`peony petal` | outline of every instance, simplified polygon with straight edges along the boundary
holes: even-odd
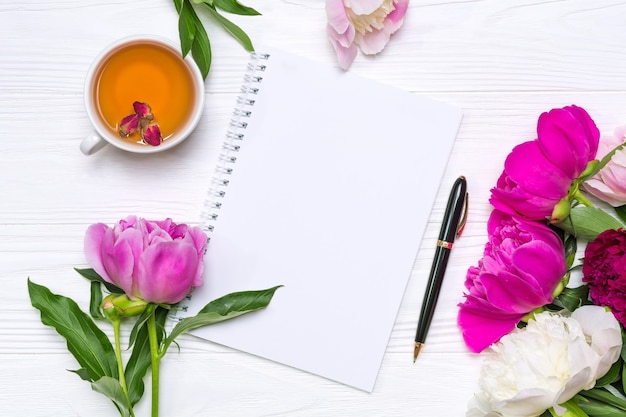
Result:
[[[535,196],[530,194],[518,187],[506,190],[495,186],[491,191],[492,195],[489,201],[496,209],[511,215],[521,215],[532,220],[544,220],[552,214],[554,207],[561,199],[552,199]],[[505,181],[510,180],[506,177]]]
[[[84,251],[87,262],[104,280],[110,283],[113,283],[105,268],[102,259],[102,243],[108,226],[102,223],[98,223],[90,225],[86,232],[84,240]]]
[[[568,176],[550,161],[545,156],[542,152],[538,141],[535,140],[517,145],[508,156],[505,161],[505,172],[516,184],[527,192],[533,195],[555,199],[559,199],[566,195],[571,183],[572,178]]]
[[[494,408],[506,416],[516,417],[539,416],[544,411],[551,407],[554,394],[543,389],[535,388],[521,390],[516,396],[506,401],[494,404]]]
[[[381,52],[388,43],[392,34],[396,32],[402,25],[408,2],[404,0],[401,5],[388,15],[384,22],[384,27],[380,30],[374,30],[367,32],[363,35],[359,34],[356,35],[355,42],[364,54],[371,55]]]
[[[367,15],[371,14],[380,8],[387,0],[343,0],[344,6],[349,8],[357,15]]]
[[[614,315],[603,307],[592,305],[588,305],[577,308],[572,314],[572,318],[576,319],[580,324],[585,334],[591,338],[591,347],[601,358],[600,363],[596,372],[595,379],[602,377],[619,357],[621,352],[622,346],[621,328]]]
[[[599,139],[599,131],[590,117],[584,109],[576,106],[570,106],[560,109],[554,109],[549,112],[540,115],[537,127],[538,141],[544,154],[554,165],[558,167],[571,179],[576,179],[584,169],[589,161],[595,158]]]
[[[481,275],[481,283],[485,290],[487,300],[496,308],[513,313],[524,315],[542,305],[549,303],[552,299],[546,299],[543,295],[541,289],[539,289],[525,278],[502,270],[498,275],[486,273]]]
[[[344,70],[346,70],[349,68],[356,57],[358,50],[356,45],[352,44],[348,46],[344,46],[334,38],[330,35],[331,44],[335,50],[339,66]],[[329,28],[329,34],[332,34],[332,30]]]
[[[206,247],[208,243],[208,238],[206,234],[198,227],[193,227],[188,229],[187,233],[185,236],[184,241],[191,244],[195,247],[197,252],[198,258],[202,260],[205,252]],[[192,284],[194,288],[199,287],[203,285],[203,262],[199,262],[197,270]]]
[[[394,25],[395,29],[393,29],[391,33],[394,33],[398,28],[402,26],[403,19],[408,9],[409,0],[398,0],[394,3],[395,8],[386,18]]]
[[[503,336],[511,332],[526,314],[516,314],[497,310],[492,307],[481,305],[480,301],[476,300],[472,300],[468,298],[464,303],[460,304],[460,308],[457,320],[458,325],[462,331],[463,336],[465,343],[470,351],[477,353],[482,351],[492,344],[498,341]]]
[[[367,55],[372,55],[380,53],[388,43],[390,39],[391,34],[388,30],[382,29],[384,30],[374,30],[370,32],[367,32],[363,35],[357,33],[355,38],[355,42],[359,47],[362,52]]]
[[[333,31],[338,34],[343,34],[349,31],[350,27],[352,33],[350,43],[354,40],[354,28],[347,15],[345,7],[342,0],[326,0],[326,11],[328,24]]]
[[[122,238],[114,239],[112,229],[107,229],[103,240],[102,253],[102,262],[108,274],[111,278],[114,284],[121,288],[127,295],[135,297],[139,295],[137,292],[133,277],[133,273],[135,268],[135,255],[133,252],[132,237],[135,233],[134,229],[128,229],[122,233]]]
[[[522,246],[513,254],[512,261],[516,269],[523,273],[523,278],[529,282],[532,280],[533,288],[538,292],[537,296],[542,298],[546,304],[552,301],[552,293],[567,271],[567,267],[565,261],[565,253],[550,245],[544,241],[539,240],[535,240]]]
[[[194,246],[176,241],[171,241],[149,246],[142,255],[139,262],[139,270],[137,281],[142,298],[146,301],[163,304],[175,304],[184,298],[191,289],[198,267],[198,263],[201,261]]]

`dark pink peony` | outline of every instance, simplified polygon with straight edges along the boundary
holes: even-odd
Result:
[[[86,232],[85,241],[85,254],[88,262],[103,279],[119,287],[131,298],[139,298],[149,302],[161,304],[175,304],[185,297],[191,289],[202,285],[203,255],[207,240],[205,233],[199,228],[175,223],[170,219],[159,221],[148,221],[131,215],[111,227],[101,223],[91,225]]]
[[[468,271],[465,284],[468,291],[464,302],[459,305],[458,324],[462,330],[465,343],[472,352],[480,352],[516,327],[520,320],[535,309],[552,302],[554,291],[566,272],[565,251],[561,239],[545,224],[524,219],[494,209],[488,221],[488,231],[489,239],[485,247],[484,254],[477,267],[471,267]]]
[[[591,299],[595,304],[609,307],[622,325],[626,326],[626,231],[622,229],[615,230],[611,229],[603,232],[587,245],[583,264],[583,281],[588,283]]]
[[[502,211],[523,216],[530,219],[543,220],[552,216],[556,205],[567,196],[572,184],[586,168],[588,163],[596,157],[599,139],[599,131],[594,122],[585,110],[573,105],[543,113],[539,118],[537,128],[538,139],[517,145],[506,158],[504,170],[492,192],[491,202],[494,207]],[[552,220],[560,222],[565,216],[559,216]]]

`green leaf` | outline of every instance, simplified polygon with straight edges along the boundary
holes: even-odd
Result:
[[[92,381],[96,381],[105,376],[118,378],[118,373],[115,353],[112,345],[106,334],[102,332],[90,317],[80,309],[76,303],[69,298],[51,293],[47,288],[34,283],[28,279],[28,288],[32,306],[41,311],[41,320],[43,324],[53,327],[62,336],[66,339],[68,349],[80,364],[88,373]]]
[[[235,0],[194,0],[195,3],[206,3],[229,13],[240,15],[252,16],[261,15],[258,11],[250,7],[244,5]]]
[[[133,329],[136,333],[135,340],[131,343],[134,347],[126,365],[125,374],[131,404],[134,405],[140,400],[144,392],[144,384],[143,379],[151,365],[151,359],[148,334],[147,323],[148,314],[144,314],[146,317],[141,316],[137,321]],[[157,339],[159,343],[164,338],[165,328],[165,322],[168,314],[167,310],[161,308],[157,308],[155,316],[157,327],[162,330],[157,332]]]
[[[104,315],[101,308],[103,299],[101,286],[102,284],[96,281],[92,281],[90,289],[90,314],[93,318],[98,319],[105,319]]]
[[[70,370],[70,372],[72,372],[76,374],[82,379],[86,381],[91,382],[92,380],[87,370],[83,368],[81,368],[77,370]]]
[[[578,403],[578,399],[576,397],[560,404],[560,405],[566,409],[566,410],[563,416],[572,417],[590,417],[584,410],[579,407]],[[561,415],[556,412],[552,406],[549,410],[553,417],[560,417]]]
[[[192,5],[189,0],[180,0],[182,1],[179,13],[179,33],[181,45],[182,56],[185,57],[190,51],[202,75],[206,80],[211,64],[211,48],[208,36]]]
[[[90,268],[84,269],[74,268],[75,271],[88,280],[102,283],[109,292],[115,294],[122,294],[125,292],[118,287],[104,280],[95,270]]]
[[[212,60],[212,56],[211,45],[207,34],[200,20],[196,17],[195,23],[196,27],[195,37],[191,48],[192,56],[199,68],[204,79],[206,79],[209,72]]]
[[[184,333],[193,329],[217,323],[237,317],[241,315],[262,309],[268,306],[275,292],[280,286],[258,291],[248,291],[231,293],[210,302],[195,316],[185,318],[176,325],[164,343],[164,352],[175,339],[175,338]]]
[[[568,270],[572,266],[575,260],[576,255],[577,251],[577,241],[575,236],[569,235],[564,242],[566,263]]]
[[[626,222],[626,205],[621,205],[623,206],[615,207],[614,209],[619,218],[624,222]]]
[[[620,359],[623,365],[622,367],[621,380],[621,387],[620,385],[621,392],[626,392],[626,337],[626,333],[623,327],[622,328],[621,334],[622,340],[622,348],[620,354]]]
[[[579,392],[581,393],[578,394],[586,399],[592,404],[597,406],[602,404],[607,405],[613,408],[621,410],[622,414],[620,415],[623,416],[626,411],[626,400],[617,397],[613,394],[603,388],[593,388],[593,389]],[[584,410],[583,404],[580,404]]]
[[[582,206],[576,206],[570,210],[570,215],[556,226],[577,237],[590,241],[594,239],[602,232],[609,229],[617,229],[624,226],[622,223],[606,212],[598,208]]]
[[[93,390],[102,394],[111,399],[118,409],[120,413],[121,417],[130,417],[131,415],[121,384],[118,380],[110,377],[105,376],[92,383],[92,388]]]
[[[215,8],[208,5],[209,4],[203,3],[207,6],[206,8],[216,19],[220,23],[224,29],[240,42],[240,43],[247,51],[251,52],[255,51],[251,40],[248,36],[242,29],[232,22],[220,14]]]
[[[178,25],[182,56],[185,57],[191,50],[194,40],[196,32],[196,22],[198,18],[196,14],[188,0],[182,0],[181,6],[178,11],[179,15]]]
[[[581,286],[573,288],[568,287],[564,288],[562,292],[557,296],[556,301],[563,307],[570,311],[573,311],[577,308],[587,303],[588,297],[588,293],[589,289],[587,285],[581,285]]]

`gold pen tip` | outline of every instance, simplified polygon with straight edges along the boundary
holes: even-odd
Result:
[[[423,348],[424,344],[420,342],[415,342],[414,346],[413,359],[414,364],[416,360],[420,353]]]

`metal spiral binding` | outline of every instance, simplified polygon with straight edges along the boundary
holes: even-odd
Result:
[[[237,103],[219,156],[217,168],[211,180],[210,186],[201,215],[203,227],[210,238],[219,216],[219,212],[222,206],[222,199],[227,195],[227,190],[237,157],[245,137],[245,131],[248,125],[247,120],[252,116],[252,108],[256,102],[254,96],[260,91],[258,86],[263,80],[262,74],[265,69],[269,54],[253,53],[250,57],[240,95],[237,99]],[[175,307],[171,309],[168,318],[174,322],[182,320],[188,313],[188,303],[192,296],[191,292]]]
[[[233,113],[222,149],[219,156],[218,166],[211,182],[211,186],[202,213],[204,228],[210,235],[214,229],[222,204],[220,200],[224,198],[227,193],[227,187],[230,181],[229,177],[232,173],[237,160],[237,156],[245,137],[245,131],[248,125],[248,121],[252,114],[252,109],[255,103],[255,96],[259,90],[259,85],[263,79],[263,72],[265,71],[269,54],[259,53],[252,53],[250,59],[241,89],[241,94],[237,99],[236,107]]]

